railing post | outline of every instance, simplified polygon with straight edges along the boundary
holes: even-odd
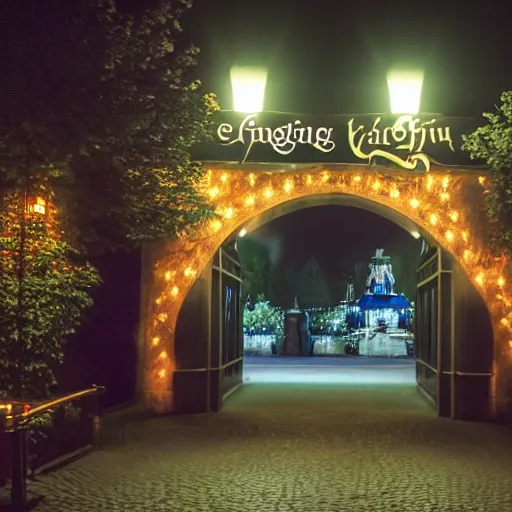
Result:
[[[28,438],[26,429],[15,426],[15,430],[11,433],[12,453],[12,468],[11,497],[11,503],[14,511],[22,511],[26,507],[27,499],[26,479],[27,477],[27,444]]]
[[[92,398],[93,398],[92,426],[92,440],[94,449],[99,449],[100,447],[101,423],[99,397],[100,393],[101,392],[97,391]]]

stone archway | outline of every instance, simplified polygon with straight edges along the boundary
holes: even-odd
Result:
[[[492,258],[482,240],[483,223],[479,215],[488,177],[468,171],[433,170],[424,174],[373,166],[348,165],[301,168],[294,166],[285,172],[231,168],[228,164],[222,168],[211,168],[201,186],[215,208],[218,217],[201,225],[192,236],[185,236],[172,243],[159,243],[147,248],[144,282],[140,345],[145,360],[139,376],[140,387],[144,390],[147,404],[152,410],[162,412],[172,410],[172,379],[176,366],[174,356],[174,334],[181,305],[196,279],[224,241],[252,220],[284,203],[313,196],[340,195],[365,200],[370,210],[372,205],[408,219],[433,241],[451,255],[467,275],[487,306],[493,327],[494,341],[494,362],[491,393],[496,416],[509,410],[512,394],[510,380],[512,361],[512,302],[507,287],[511,277],[505,260]]]

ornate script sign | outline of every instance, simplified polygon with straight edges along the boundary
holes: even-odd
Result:
[[[218,114],[215,143],[199,148],[195,157],[207,161],[298,163],[378,163],[384,165],[395,165],[412,170],[429,170],[432,163],[444,165],[475,165],[461,149],[462,134],[471,132],[479,125],[476,119],[427,116],[381,116],[375,115],[353,116],[328,116],[320,117],[267,112],[244,115],[239,113],[222,111]]]

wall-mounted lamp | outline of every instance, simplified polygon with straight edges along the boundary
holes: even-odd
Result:
[[[263,111],[266,84],[267,80],[267,72],[264,68],[244,67],[233,67],[230,72],[233,95],[234,110],[243,113],[257,113]]]

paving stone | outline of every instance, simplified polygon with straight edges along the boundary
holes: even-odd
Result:
[[[504,426],[470,423],[439,419],[411,385],[342,385],[249,384],[232,396],[221,414],[169,417],[126,422],[119,430],[107,434],[107,443],[103,449],[30,483],[30,491],[45,496],[35,512],[107,512],[120,511],[221,512],[509,512],[512,508],[512,433]]]

